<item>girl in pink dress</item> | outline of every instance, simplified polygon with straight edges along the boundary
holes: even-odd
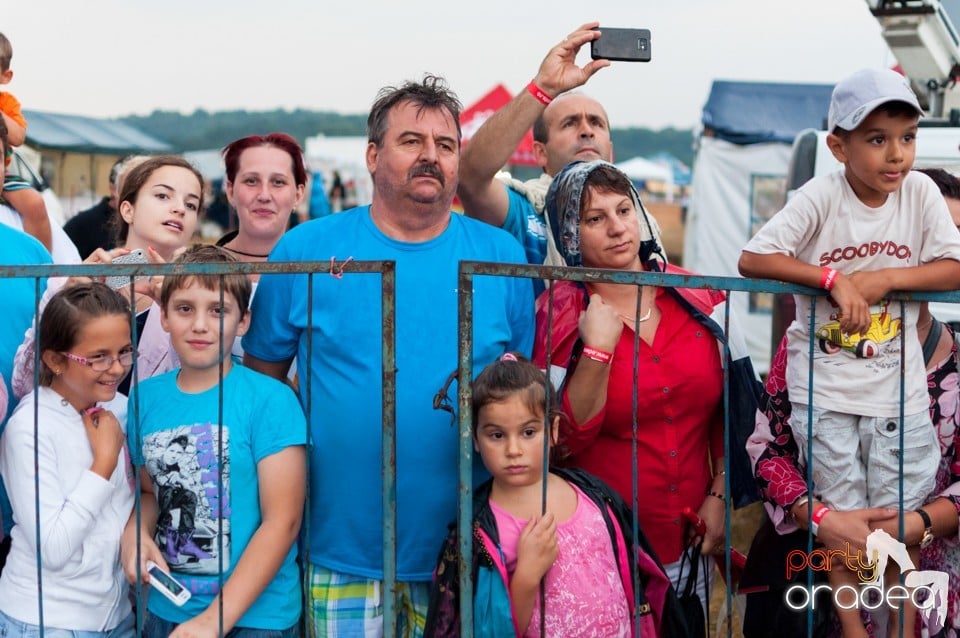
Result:
[[[603,482],[580,470],[544,469],[546,452],[556,441],[560,419],[551,388],[548,406],[546,374],[521,356],[509,352],[481,372],[473,386],[474,446],[493,478],[476,490],[474,505],[474,558],[475,606],[474,631],[476,636],[592,636],[605,637],[675,635],[660,628],[675,621],[675,597],[663,572],[641,532],[638,562],[647,584],[635,600],[632,556],[631,514],[621,499]],[[459,635],[456,540],[453,533],[442,551],[425,636]],[[545,591],[543,608],[540,601],[541,581]]]

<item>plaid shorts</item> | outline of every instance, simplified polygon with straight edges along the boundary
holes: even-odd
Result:
[[[311,638],[382,638],[384,634],[383,619],[382,581],[336,572],[314,564],[308,564],[308,621]],[[424,630],[429,599],[429,582],[397,582],[397,613],[398,635],[404,638],[422,638]]]

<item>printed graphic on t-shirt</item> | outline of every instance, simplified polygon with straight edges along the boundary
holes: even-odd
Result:
[[[900,334],[902,327],[902,320],[898,318],[892,318],[888,311],[889,300],[880,300],[879,312],[871,312],[871,325],[862,333],[846,333],[841,330],[840,325],[841,314],[834,305],[834,309],[829,315],[830,322],[818,327],[816,334],[821,352],[832,356],[843,350],[853,353],[859,359],[871,359],[876,357],[880,352],[881,345],[891,341]],[[834,303],[831,297],[829,302]]]
[[[885,255],[901,261],[906,265],[910,264],[913,256],[911,248],[906,245],[899,244],[894,241],[885,240],[883,241],[867,241],[860,244],[838,247],[822,253],[819,259],[819,266],[826,266],[843,263],[880,255]]]
[[[222,524],[223,570],[230,567],[229,429],[206,423],[155,432],[144,437],[143,447],[145,466],[153,482],[159,510],[158,523],[155,540],[169,566],[178,572],[202,575],[218,574],[221,542],[218,536]],[[218,490],[219,431],[223,432],[222,490]]]
[[[542,216],[541,216],[534,213],[527,215],[527,233],[532,236],[536,237],[538,239],[545,239],[546,237],[547,230]]]

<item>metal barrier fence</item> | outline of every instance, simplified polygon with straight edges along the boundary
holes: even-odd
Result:
[[[313,309],[313,277],[334,274],[333,269],[347,276],[379,273],[382,283],[382,391],[383,436],[382,467],[383,486],[384,636],[397,636],[397,602],[396,455],[395,264],[391,261],[352,261],[335,265],[330,262],[286,262],[217,264],[0,266],[0,278],[27,278],[35,280],[36,304],[42,295],[41,280],[53,276],[71,277],[138,276],[182,274],[307,274],[307,307]],[[726,292],[728,297],[733,292],[795,293],[823,296],[825,292],[800,286],[764,280],[749,280],[738,278],[537,266],[464,261],[459,268],[459,379],[472,379],[473,363],[472,355],[473,279],[479,276],[502,276],[535,279],[712,289]],[[462,636],[473,636],[473,587],[470,576],[472,570],[471,559],[473,495],[472,468],[474,459],[471,418],[471,383],[459,383],[458,388],[459,424],[459,465],[457,525],[461,555],[460,576]],[[960,291],[947,293],[895,293],[890,298],[903,301],[921,301],[960,302]],[[725,500],[726,580],[730,582],[731,500]],[[307,461],[312,443],[309,420],[313,407],[311,390],[308,382],[300,390],[307,417]],[[728,371],[724,369],[724,403],[729,402]],[[139,475],[137,471],[136,517],[140,525]],[[142,605],[137,605],[137,635],[142,632]],[[729,415],[725,409],[725,445],[729,445]],[[308,338],[306,347],[308,355],[307,371],[311,365],[312,339]],[[304,517],[304,536],[309,537],[309,508]],[[38,579],[41,565],[40,533],[38,517]],[[138,405],[130,408],[133,424],[138,422]],[[304,543],[303,563],[309,562],[309,543]],[[312,313],[308,313],[307,335],[312,332]],[[727,590],[727,608],[732,614],[731,593]],[[724,452],[728,470],[731,457],[728,447]],[[729,327],[730,316],[728,303],[724,329]],[[726,494],[730,494],[729,471],[726,475]],[[38,591],[42,618],[42,582]],[[143,600],[141,587],[137,585],[137,600]],[[812,478],[808,470],[808,488],[812,487]],[[308,481],[307,502],[309,507],[310,487]],[[807,545],[811,548],[813,538],[810,534]],[[903,512],[898,520],[902,531]],[[136,342],[136,321],[132,326]],[[732,632],[728,619],[727,634]],[[638,352],[635,348],[635,369]],[[222,604],[220,618],[222,635]]]
[[[35,299],[33,308],[38,309],[44,290],[41,281],[51,277],[86,277],[99,278],[109,276],[135,277],[164,275],[287,274],[304,274],[308,276],[306,288],[307,307],[313,309],[313,278],[317,276],[356,276],[366,274],[379,275],[381,279],[382,371],[381,401],[383,428],[382,462],[383,500],[383,546],[385,593],[383,598],[385,635],[397,635],[396,563],[397,551],[396,520],[396,443],[395,420],[396,409],[395,308],[395,263],[391,261],[349,261],[345,263],[323,262],[218,263],[109,265],[105,264],[0,266],[0,278],[28,278],[34,280]],[[37,566],[40,637],[44,635],[43,607],[42,556],[40,519],[37,515]],[[307,419],[307,473],[309,477],[312,440],[308,419],[314,409],[310,384],[306,383],[300,390]],[[133,392],[128,412],[128,427],[140,429],[138,394]],[[135,466],[135,523],[140,527],[140,466]],[[302,529],[303,537],[309,538],[310,528],[309,504],[310,486],[308,480],[306,496],[307,506]],[[138,556],[136,600],[144,601],[139,562],[141,551],[138,534],[137,549]],[[39,339],[34,340],[34,388],[39,384]],[[136,605],[136,635],[143,635],[144,605]],[[311,372],[312,338],[308,337],[306,345],[307,359],[305,370],[308,379]],[[131,322],[134,344],[138,341],[135,304],[131,303]],[[218,426],[223,424],[223,387],[219,383]],[[223,452],[220,448],[218,456],[218,489],[222,489]],[[220,341],[220,357],[229,356],[230,345]],[[220,636],[224,635],[223,626],[223,601],[221,597],[219,612]],[[223,587],[222,551],[220,557],[218,591]],[[303,562],[309,562],[309,543],[304,543]],[[312,333],[312,313],[308,313],[306,334]],[[36,457],[37,412],[34,404],[35,456]],[[121,294],[129,294],[133,302],[133,288],[120,289]],[[305,595],[310,595],[304,570],[303,587]],[[130,375],[137,379],[136,358]],[[32,328],[37,331],[38,315]],[[39,508],[39,491],[35,501]],[[222,526],[222,515],[218,514],[218,520]],[[218,435],[221,447],[224,438]]]
[[[469,378],[473,366],[471,321],[473,314],[472,296],[473,278],[480,276],[507,276],[554,281],[573,281],[587,283],[614,283],[639,286],[646,285],[680,288],[699,288],[723,291],[729,301],[732,292],[756,292],[786,294],[806,294],[814,297],[809,320],[811,337],[808,404],[812,406],[813,379],[814,321],[817,299],[827,295],[823,290],[768,280],[752,280],[740,278],[643,272],[614,271],[601,269],[555,267],[464,261],[460,263],[459,298],[460,358],[459,378]],[[472,539],[471,520],[473,511],[470,468],[472,464],[471,417],[471,390],[464,384],[459,387],[460,461],[458,531],[461,557],[468,557],[461,564],[460,578],[462,635],[472,636],[473,622],[471,568],[469,561]],[[729,344],[724,345],[724,422],[725,494],[731,495],[730,445],[729,379],[727,365],[730,357]],[[888,298],[898,301],[934,301],[955,303],[960,302],[960,291],[944,293],[918,292],[892,293]],[[725,521],[724,576],[727,583],[731,583],[731,533],[732,499],[728,497],[725,501]],[[900,455],[899,490],[901,507],[898,517],[898,528],[903,535],[903,455]],[[726,587],[727,636],[733,635],[732,618],[733,608],[731,587]],[[726,303],[723,331],[729,335],[731,303]],[[806,476],[808,493],[813,494],[812,464],[808,464]],[[813,636],[813,608],[807,607],[808,636]],[[901,362],[900,418],[903,419],[903,367]],[[636,451],[634,446],[633,486],[635,496],[637,482]],[[634,372],[638,371],[638,336],[634,342]],[[807,533],[807,552],[813,550],[813,534]],[[807,587],[813,587],[813,572],[807,568]],[[634,433],[636,429],[636,378],[634,384]],[[635,612],[639,611],[639,584],[635,589]],[[807,458],[813,457],[811,436],[808,440]],[[639,633],[639,614],[635,613],[635,636]],[[635,530],[637,502],[632,505]],[[633,581],[640,583],[636,563]],[[903,427],[899,429],[901,450],[903,445]],[[637,317],[641,310],[638,299]]]

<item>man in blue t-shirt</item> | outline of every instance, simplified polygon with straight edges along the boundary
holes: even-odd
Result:
[[[464,149],[461,161],[458,193],[466,214],[508,231],[524,245],[528,263],[562,265],[562,261],[549,261],[548,256],[557,252],[550,248],[544,212],[545,196],[554,175],[573,160],[613,160],[608,116],[600,103],[582,94],[567,92],[584,85],[593,74],[611,63],[607,60],[593,60],[582,67],[576,66],[576,57],[581,47],[603,36],[592,29],[600,24],[595,22],[582,25],[548,52],[532,82],[480,127]],[[535,157],[545,172],[538,178],[523,182],[498,174],[531,126],[533,131]]]
[[[460,154],[459,102],[440,77],[427,76],[420,82],[382,90],[369,115],[366,161],[373,183],[373,204],[302,224],[288,232],[271,252],[270,261],[389,260],[395,261],[396,399],[396,476],[398,624],[409,636],[422,634],[432,571],[448,525],[457,515],[458,432],[447,414],[433,409],[433,397],[458,364],[458,261],[467,260],[524,263],[523,248],[506,232],[450,212],[457,183]],[[331,273],[262,276],[255,296],[250,330],[243,340],[246,365],[282,380],[296,356],[301,400],[308,410],[311,438],[309,533],[304,549],[309,581],[308,612],[316,636],[382,633],[383,552],[382,483],[382,295],[380,277],[369,274]],[[508,350],[530,353],[534,328],[532,287],[529,279],[484,276],[473,279],[473,356],[476,371]]]

